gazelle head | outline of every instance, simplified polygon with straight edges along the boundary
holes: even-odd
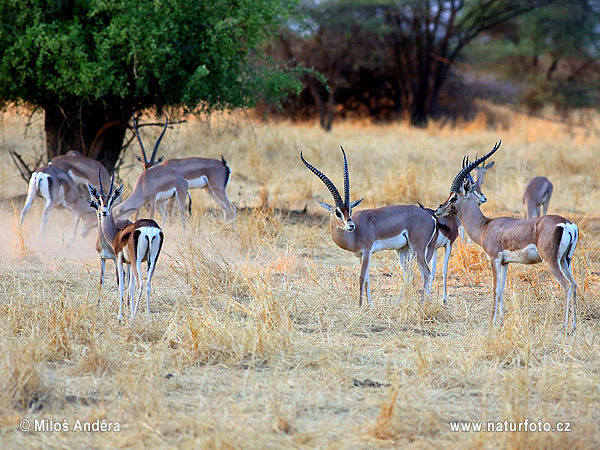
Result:
[[[109,216],[108,215],[118,197],[122,194],[123,188],[123,183],[113,193],[114,171],[112,172],[111,185],[108,193],[104,193],[99,169],[99,191],[92,185],[88,182],[88,188],[91,198],[89,205],[97,211],[98,218]]]
[[[340,146],[344,160],[344,198],[343,200],[338,190],[328,177],[306,161],[301,153],[301,159],[305,166],[310,170],[323,182],[330,192],[336,205],[330,205],[321,201],[317,201],[319,205],[331,213],[333,221],[338,229],[353,233],[355,229],[355,225],[352,219],[352,209],[360,204],[364,198],[350,202],[350,190],[348,168],[346,156],[343,148]]]
[[[493,167],[495,162],[493,161],[485,165],[485,162],[483,162],[475,168],[475,175],[476,188],[479,193],[481,193],[481,188],[483,184],[485,175],[487,171]],[[476,154],[476,158],[477,160],[477,156]]]
[[[136,115],[134,115],[132,120],[136,136],[141,149],[141,156],[135,155],[137,160],[143,164],[144,170],[146,170],[162,162],[165,156],[161,156],[158,160],[155,160],[156,154],[160,143],[167,128],[168,124],[168,117],[165,117],[165,124],[163,129],[159,137],[156,142],[152,152],[150,160],[148,160],[145,151],[142,141],[140,137],[137,125]]]
[[[444,203],[439,205],[435,212],[435,216],[453,216],[457,215],[462,203],[473,200],[480,204],[484,203],[488,200],[478,187],[477,183],[473,179],[470,172],[488,159],[491,155],[497,151],[501,144],[500,140],[489,153],[469,164],[468,158],[463,158],[463,167],[453,181],[448,199]]]

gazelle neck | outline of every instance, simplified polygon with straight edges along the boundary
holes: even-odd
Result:
[[[332,214],[330,218],[330,231],[332,238],[337,246],[345,250],[356,252],[356,247],[355,243],[359,230],[356,228],[351,232],[338,228],[339,220]]]
[[[458,208],[458,216],[470,238],[479,245],[481,245],[482,237],[484,226],[489,220],[481,211],[479,203],[473,198],[469,198],[462,201]]]
[[[102,232],[107,242],[111,245],[119,231],[117,227],[113,217],[112,210],[110,210],[107,216],[102,215],[101,218]]]

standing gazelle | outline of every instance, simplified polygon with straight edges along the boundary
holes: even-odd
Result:
[[[406,261],[412,250],[416,255],[416,259],[422,275],[424,293],[430,294],[429,283],[431,272],[428,263],[433,254],[435,241],[436,221],[429,213],[415,205],[393,205],[358,211],[353,214],[352,209],[360,204],[363,199],[350,202],[350,190],[348,168],[345,152],[342,147],[344,162],[344,200],[334,184],[321,172],[306,161],[301,153],[302,162],[325,184],[334,199],[335,206],[318,201],[319,205],[330,212],[330,232],[334,242],[338,247],[352,252],[361,259],[361,269],[359,281],[359,306],[362,306],[363,291],[365,291],[370,306],[371,302],[369,279],[369,266],[372,254],[384,250],[396,250],[402,267],[406,267]]]
[[[546,215],[553,190],[553,186],[549,179],[545,177],[536,176],[532,178],[526,183],[522,197],[522,201],[525,206],[525,210],[526,218],[532,218],[539,217]]]
[[[436,209],[436,216],[449,216],[458,215],[468,234],[474,242],[483,247],[491,263],[494,285],[494,311],[492,319],[494,323],[503,319],[503,294],[509,263],[535,264],[544,261],[551,273],[565,291],[564,328],[568,328],[569,309],[572,317],[571,327],[573,331],[576,326],[576,284],[572,273],[571,264],[578,238],[578,227],[563,217],[552,215],[529,219],[518,219],[506,217],[488,218],[482,214],[479,204],[486,200],[484,195],[478,192],[469,174],[476,166],[490,157],[500,147],[500,141],[492,150],[481,158],[465,166],[456,176],[452,184],[448,199]]]
[[[123,264],[131,265],[129,279],[131,310],[131,319],[135,317],[142,295],[143,287],[141,273],[141,263],[147,261],[148,265],[147,286],[147,312],[149,316],[150,307],[151,281],[162,246],[164,239],[164,234],[156,222],[150,219],[141,219],[119,230],[113,217],[112,208],[116,200],[122,193],[123,185],[121,185],[112,193],[114,174],[108,194],[104,193],[101,180],[99,180],[100,194],[93,185],[88,184],[88,189],[96,208],[101,211],[102,230],[107,241],[111,243],[116,259],[120,294],[119,301],[119,311],[118,320],[122,321],[122,308],[124,293],[124,271]],[[134,303],[134,275],[139,287],[137,301]]]

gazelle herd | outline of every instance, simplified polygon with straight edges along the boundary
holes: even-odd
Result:
[[[353,253],[361,260],[358,291],[358,305],[362,306],[364,297],[372,304],[370,288],[369,267],[373,253],[385,250],[396,250],[405,278],[410,271],[410,261],[413,255],[421,273],[422,289],[421,304],[430,296],[437,258],[436,250],[443,247],[445,251],[443,265],[443,303],[447,303],[447,269],[452,248],[462,226],[472,241],[484,249],[490,262],[493,276],[494,306],[492,322],[501,324],[503,319],[503,295],[509,263],[535,264],[543,261],[565,292],[564,328],[569,332],[576,328],[576,283],[570,266],[579,235],[577,225],[558,215],[546,215],[553,187],[546,177],[533,177],[526,185],[522,199],[526,209],[526,219],[506,217],[487,218],[479,207],[488,200],[481,190],[485,174],[495,163],[486,161],[501,147],[499,142],[490,152],[472,162],[463,158],[463,166],[452,182],[448,198],[434,210],[418,205],[393,205],[354,211],[364,199],[351,200],[349,171],[346,153],[342,147],[344,189],[342,196],[332,181],[318,169],[306,161],[301,151],[300,160],[328,189],[335,204],[317,203],[329,213],[329,232],[336,246]],[[83,236],[98,225],[96,248],[101,259],[100,286],[104,285],[106,260],[115,260],[119,290],[119,321],[123,316],[123,302],[126,282],[125,265],[129,270],[129,299],[131,303],[131,319],[135,317],[143,292],[141,262],[149,264],[146,284],[147,310],[149,315],[151,282],[165,237],[164,233],[154,218],[157,209],[165,220],[167,202],[174,198],[185,230],[185,201],[190,189],[204,188],[222,210],[225,218],[234,224],[236,208],[225,193],[232,173],[225,160],[195,157],[162,161],[164,157],[155,158],[168,124],[167,120],[148,160],[134,116],[133,126],[141,151],[138,159],[144,167],[129,196],[118,204],[124,188],[122,184],[113,191],[114,179],[99,162],[75,152],[53,158],[48,167],[38,169],[31,174],[27,199],[20,218],[21,227],[36,195],[42,196],[46,202],[38,238],[44,236],[49,213],[54,208],[66,208],[78,216],[71,243],[75,237],[79,219],[84,221]],[[150,218],[131,221],[123,219],[135,211],[139,214],[144,205],[150,205]],[[78,195],[77,184],[85,184],[90,197],[89,203]],[[134,298],[136,282],[138,287],[136,302]],[[103,189],[110,183],[108,193]],[[475,180],[470,174],[475,171]]]

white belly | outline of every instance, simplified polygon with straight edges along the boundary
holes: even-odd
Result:
[[[541,262],[542,260],[540,256],[536,244],[531,244],[520,250],[513,251],[505,250],[502,253],[502,263],[509,263],[513,262],[525,264],[533,264]]]
[[[196,189],[205,188],[208,184],[208,180],[206,176],[202,176],[194,179],[187,179],[188,183],[188,189]]]
[[[176,192],[176,191],[175,187],[171,189],[166,191],[160,192],[157,193],[156,197],[156,201],[158,202],[162,202],[167,200],[174,196]]]
[[[408,245],[408,237],[406,231],[404,231],[397,236],[387,239],[376,240],[373,245],[372,250],[373,253],[378,252],[384,250],[395,250],[403,248]]]

